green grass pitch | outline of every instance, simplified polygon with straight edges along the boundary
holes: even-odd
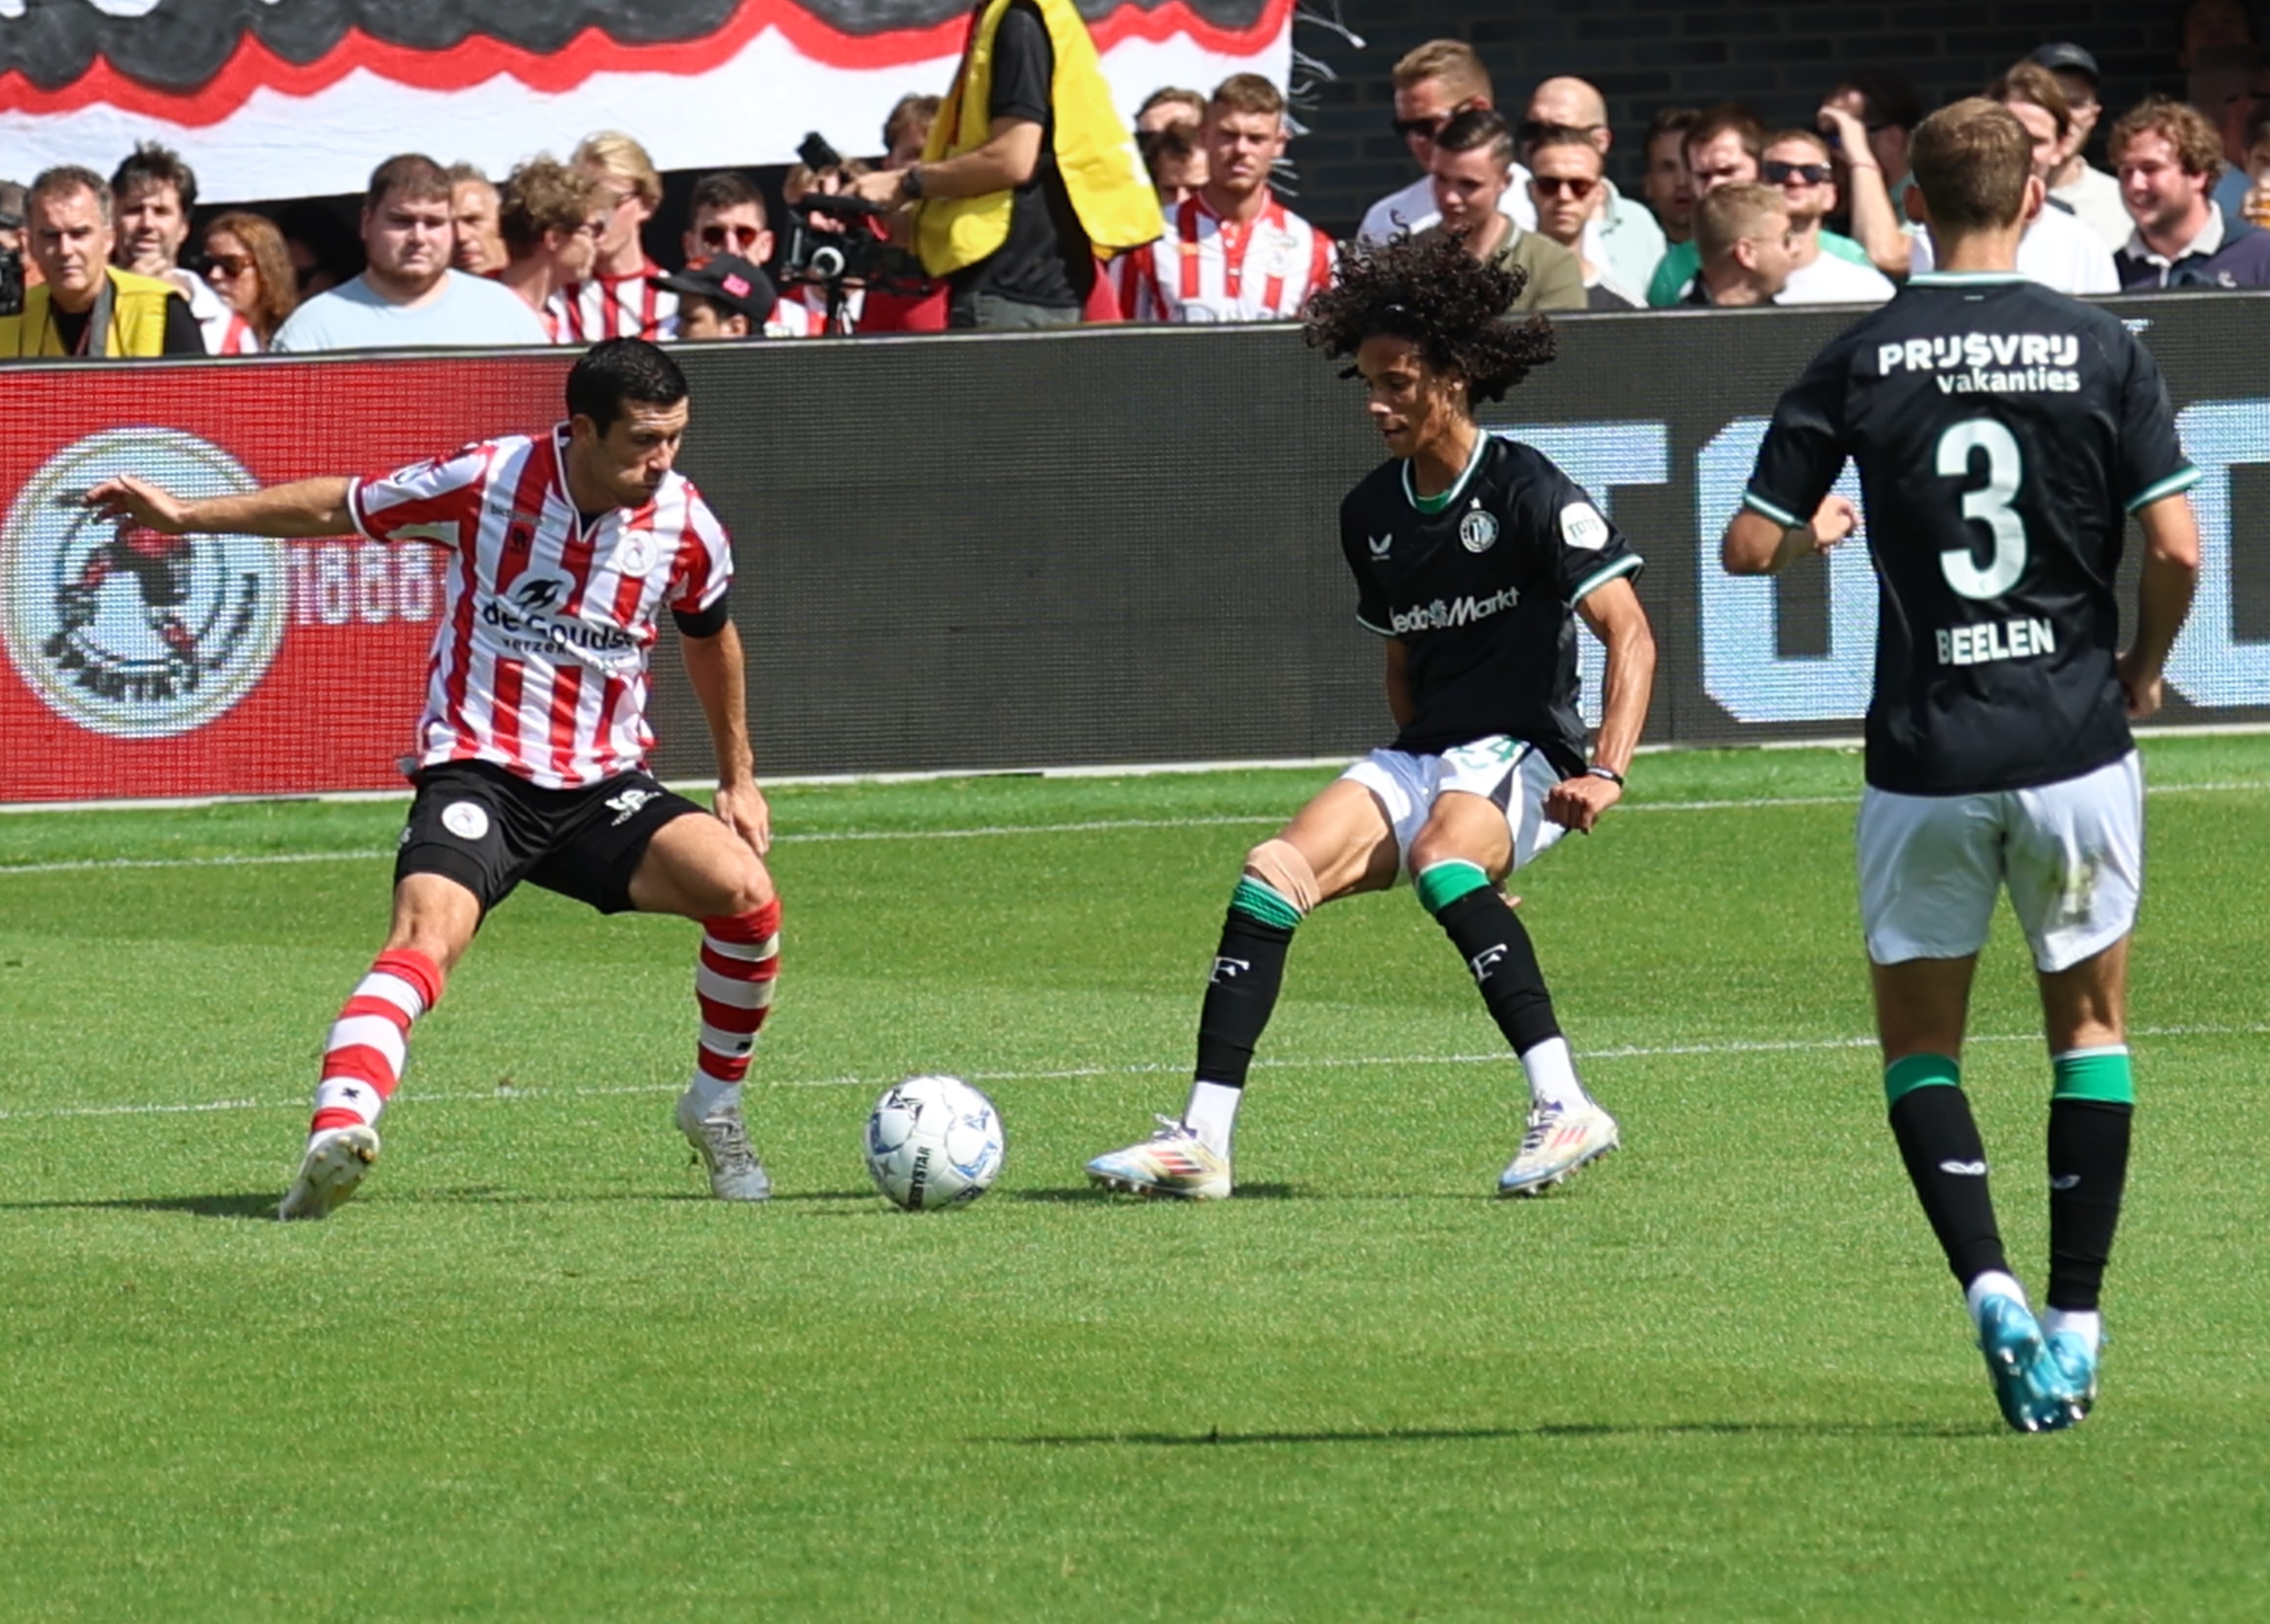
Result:
[[[397,805],[277,805],[0,818],[0,1619],[2244,1619],[2270,1609],[2270,1297],[2265,1281],[2270,740],[2170,739],[2149,747],[2151,871],[2135,979],[2140,1144],[2107,1310],[2112,1338],[2098,1413],[2066,1436],[2007,1435],[1882,1122],[1850,871],[1858,757],[1832,750],[1645,757],[1627,809],[1522,877],[1524,909],[1589,1082],[1624,1122],[1628,1149],[1544,1201],[1489,1198],[1517,1136],[1515,1073],[1455,956],[1406,891],[1328,908],[1302,930],[1240,1137],[1241,1198],[1193,1208],[1093,1196],[1079,1167],[1181,1103],[1199,990],[1241,852],[1328,776],[1324,771],[790,788],[774,797],[786,916],[783,983],[748,1111],[780,1195],[757,1209],[710,1202],[668,1115],[691,1057],[693,931],[679,921],[602,918],[527,890],[493,917],[418,1040],[377,1173],[331,1223],[264,1222],[292,1168],[324,1027],[379,940]],[[998,1187],[969,1210],[901,1215],[866,1189],[859,1128],[884,1083],[930,1068],[969,1074],[1000,1103],[1011,1148]],[[2026,959],[2006,911],[1981,971],[1968,1062],[2015,1259],[2041,1277],[2044,1062]]]

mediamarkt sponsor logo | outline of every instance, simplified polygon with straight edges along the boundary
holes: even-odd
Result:
[[[1517,590],[1510,586],[1494,595],[1479,599],[1470,595],[1447,603],[1439,597],[1428,604],[1391,613],[1391,630],[1396,634],[1430,630],[1449,629],[1477,622],[1517,604],[1519,595]]]
[[[229,535],[168,536],[93,515],[82,500],[87,489],[115,475],[132,474],[191,498],[249,492],[257,483],[227,453],[197,436],[173,429],[140,427],[100,431],[56,453],[23,486],[0,529],[0,641],[28,687],[56,712],[90,731],[129,738],[163,738],[198,728],[231,710],[264,676],[282,641],[287,599],[286,549],[271,538]]]

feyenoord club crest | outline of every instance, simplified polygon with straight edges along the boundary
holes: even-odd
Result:
[[[286,615],[286,554],[279,541],[243,536],[167,536],[95,515],[82,501],[87,489],[115,475],[132,474],[190,499],[249,492],[257,484],[226,451],[190,434],[160,427],[104,430],[51,456],[19,493],[0,530],[0,641],[27,686],[56,713],[90,731],[128,738],[159,738],[187,732],[226,714],[264,675],[282,641]]]
[[[1462,545],[1471,552],[1479,554],[1487,550],[1498,538],[1500,525],[1493,514],[1476,507],[1462,515],[1459,524],[1459,535]]]

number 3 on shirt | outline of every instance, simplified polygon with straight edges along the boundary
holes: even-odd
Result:
[[[1961,507],[1962,520],[1986,525],[1995,546],[1990,566],[1978,568],[1970,545],[1943,551],[1940,559],[1947,584],[1958,594],[1972,599],[1997,599],[2016,584],[2027,563],[2028,540],[2021,517],[2010,507],[2022,479],[2022,461],[2019,445],[2006,426],[1992,419],[1980,417],[1953,425],[1938,439],[1934,471],[1943,478],[1966,478],[1971,474],[1974,451],[1985,452],[1987,478],[1984,487],[1963,492]]]

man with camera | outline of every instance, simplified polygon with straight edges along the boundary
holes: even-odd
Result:
[[[1093,41],[1072,0],[982,0],[960,68],[918,163],[849,178],[850,195],[886,208],[911,208],[914,243],[929,273],[950,284],[948,324],[956,328],[1031,329],[1077,324],[1096,279],[1095,256],[1139,246],[1160,236],[1164,224],[1155,195],[1136,163],[1128,129],[1116,110]]]
[[[187,302],[171,283],[108,265],[115,242],[115,199],[108,183],[93,172],[74,165],[48,169],[35,179],[27,196],[26,221],[29,255],[43,282],[26,291],[20,313],[0,317],[0,360],[36,357],[135,358],[206,354],[204,338]]]

